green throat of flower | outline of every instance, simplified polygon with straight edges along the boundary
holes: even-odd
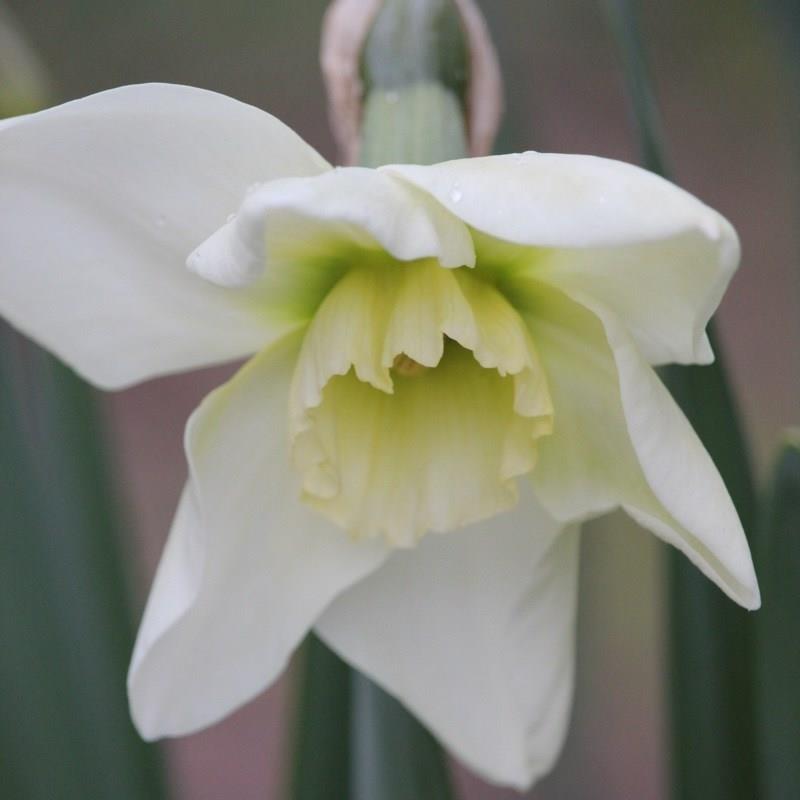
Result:
[[[323,300],[305,336],[290,392],[291,460],[301,476],[303,500],[356,537],[384,537],[394,546],[411,546],[427,531],[444,532],[512,508],[517,499],[516,478],[529,472],[535,465],[538,438],[552,431],[552,406],[546,380],[526,325],[502,294],[467,268],[445,269],[432,259],[357,267],[349,271]]]

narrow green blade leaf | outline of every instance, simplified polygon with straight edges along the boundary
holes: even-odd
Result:
[[[770,0],[767,4],[773,15],[776,23],[776,33],[783,38],[794,61],[794,67],[795,73],[800,72],[800,5],[794,0]]]
[[[777,800],[800,797],[800,431],[794,431],[788,438],[779,455],[765,505],[756,557],[763,598],[763,607],[756,619],[758,649],[756,666],[757,682],[759,752],[762,780],[758,797],[762,800]]]
[[[399,703],[362,675],[355,675],[353,689],[353,722],[352,745],[353,755],[352,800],[447,800],[452,796],[450,780],[443,752],[433,736]]]
[[[640,35],[633,3],[629,0],[605,0],[610,27],[616,41],[623,67],[631,113],[632,123],[636,132],[641,162],[647,169],[666,177],[670,171],[666,158],[666,149],[663,137],[660,114],[650,81],[644,45]]]
[[[680,554],[670,553],[670,662],[674,797],[731,800],[756,798],[757,773],[753,703],[753,617],[730,601]],[[748,456],[738,423],[719,348],[712,335],[717,361],[709,367],[668,367],[664,372],[665,380],[714,459],[733,498],[746,530],[752,531],[755,518],[755,500]]]
[[[757,776],[754,754],[753,683],[753,619],[727,599],[680,554],[670,553],[670,643],[673,797],[709,800],[749,800],[756,796]],[[718,360],[709,367],[670,366],[662,372],[663,378],[713,458],[731,494],[746,531],[753,530],[755,498],[749,457],[719,345],[709,330]],[[606,0],[609,21],[620,50],[644,165],[662,176],[668,173],[657,106],[647,72],[645,51],[630,0]]]
[[[98,432],[99,426],[88,387],[65,368],[2,330],[0,334],[0,527],[4,544],[0,560],[0,635],[4,644],[0,657],[1,700],[0,733],[4,756],[0,760],[0,785],[15,786],[14,797],[95,800],[156,800],[165,796],[156,752],[140,740],[129,721],[125,683],[132,633],[108,473]]]

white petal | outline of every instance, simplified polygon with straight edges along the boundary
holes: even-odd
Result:
[[[555,250],[542,259],[536,270],[536,278],[559,288],[590,309],[608,308],[624,323],[643,354],[651,364],[678,363],[710,363],[714,357],[704,330],[717,307],[739,262],[739,243],[733,228],[721,218],[717,238],[711,238],[699,230],[659,241],[620,247],[585,250]]]
[[[268,319],[246,293],[220,290],[190,273],[185,266],[186,256],[237,208],[250,183],[288,176],[317,174],[329,168],[323,159],[282,123],[260,110],[215,93],[179,86],[155,84],[117,88],[13,121],[0,129],[0,260],[0,314],[95,383],[105,387],[119,387],[150,376],[241,356],[255,351],[286,329],[286,323]]]
[[[329,645],[401,701],[460,759],[489,780],[523,789],[550,769],[560,750],[566,729],[572,695],[578,541],[575,529],[557,535],[557,526],[534,501],[528,488],[516,510],[455,533],[427,537],[413,550],[396,552],[379,572],[361,582],[338,598],[319,620],[316,630]]]
[[[191,473],[150,597],[136,645],[129,675],[129,693],[134,721],[145,738],[185,734],[211,724],[254,696],[279,676],[293,650],[320,613],[336,594],[377,567],[385,557],[384,548],[377,542],[357,543],[298,501],[298,490],[287,462],[286,412],[288,385],[297,345],[285,342],[250,362],[233,380],[210,395],[190,419],[186,434]]]
[[[690,556],[703,567],[703,562],[710,562],[718,580],[734,600],[751,610],[760,607],[760,594],[747,540],[728,492],[712,460],[686,418],[658,377],[642,356],[620,322],[609,313],[603,319],[619,375],[621,397],[629,435],[645,477],[662,505],[669,510],[680,526],[696,538]],[[634,513],[641,524],[648,525],[648,520]],[[669,540],[669,533],[663,531],[661,535]]]
[[[470,237],[464,225],[427,195],[388,175],[362,168],[341,168],[318,177],[274,182],[255,189],[248,194],[236,216],[193,253],[188,262],[192,270],[222,285],[237,286],[255,282],[266,272],[266,279],[273,284],[291,279],[297,290],[304,291],[310,275],[293,273],[298,264],[310,264],[310,272],[322,271],[321,279],[328,287],[338,272],[357,261],[380,259],[383,250],[393,258],[404,261],[435,257],[444,267],[473,266],[475,257]]]
[[[532,477],[538,494],[551,512],[563,520],[586,517],[619,506],[663,539],[679,548],[734,600],[749,609],[760,603],[757,583],[745,535],[727,491],[715,467],[692,428],[622,326],[608,311],[605,330],[595,315],[553,290],[545,290],[528,320],[551,386],[555,414],[553,435],[540,440],[540,458]]]
[[[738,264],[740,251],[735,231],[725,219],[685,191],[655,175],[630,164],[588,156],[530,153],[451,162],[433,167],[394,167],[386,168],[426,190],[477,231],[524,248],[504,256],[520,265],[527,262],[526,274],[556,286],[589,307],[596,301],[615,312],[623,320],[649,362],[709,363],[713,358],[704,330]],[[478,264],[490,255],[490,240],[484,236],[483,248],[479,243]]]
[[[599,247],[657,240],[699,228],[708,228],[709,235],[717,232],[720,216],[683,190],[648,171],[627,163],[592,156],[578,155],[526,153],[521,154],[457,160],[431,166],[391,165],[380,169],[399,176],[436,197],[443,205],[473,228],[507,242],[538,247]]]

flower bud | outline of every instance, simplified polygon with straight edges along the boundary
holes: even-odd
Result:
[[[490,151],[502,112],[502,85],[497,56],[484,20],[473,0],[334,0],[326,13],[321,46],[322,69],[328,92],[331,124],[345,163],[379,164],[388,161],[430,162],[467,155],[484,155]],[[405,143],[410,153],[398,152],[397,142]],[[364,127],[369,128],[371,135],[365,136]]]

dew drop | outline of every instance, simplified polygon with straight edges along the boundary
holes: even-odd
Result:
[[[709,214],[702,219],[700,227],[703,233],[712,241],[719,241],[722,235],[722,230],[717,220],[713,215]]]
[[[450,198],[452,202],[457,204],[462,200],[463,196],[463,192],[458,184],[454,184],[451,190],[450,194]]]

